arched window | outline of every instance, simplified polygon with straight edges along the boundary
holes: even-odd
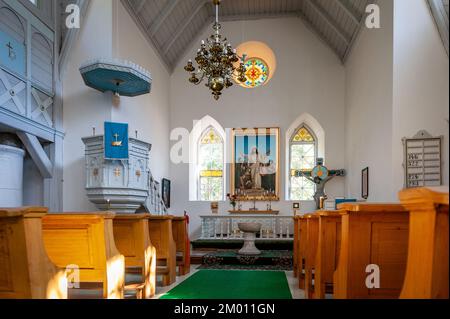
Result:
[[[315,192],[315,184],[297,173],[300,171],[310,171],[315,167],[317,158],[317,139],[311,129],[303,123],[293,134],[290,139],[289,146],[289,199],[301,201],[312,200]]]
[[[212,127],[208,127],[201,136],[198,142],[198,160],[197,164],[198,180],[198,200],[203,201],[218,201],[223,200],[224,188],[224,141],[218,132]]]

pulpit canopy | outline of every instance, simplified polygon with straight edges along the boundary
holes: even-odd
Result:
[[[118,95],[132,97],[145,94],[150,93],[151,89],[152,79],[149,72],[135,63],[129,61],[116,59],[106,59],[100,58],[84,63],[80,68],[80,72],[86,85],[102,92],[110,91]]]

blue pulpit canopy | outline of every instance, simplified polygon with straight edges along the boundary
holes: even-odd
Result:
[[[118,59],[104,59],[100,58],[84,63],[80,68],[80,72],[86,85],[102,92],[110,91],[117,95],[133,97],[144,94],[150,93],[151,89],[152,79],[150,74],[148,71],[132,62]]]

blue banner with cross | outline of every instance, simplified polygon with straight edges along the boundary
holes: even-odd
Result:
[[[116,160],[127,160],[129,157],[128,128],[128,124],[108,122],[104,122],[104,149],[105,153],[104,155],[105,159]]]

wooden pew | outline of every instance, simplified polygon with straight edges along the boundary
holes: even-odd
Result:
[[[155,246],[156,250],[157,259],[156,274],[163,276],[162,286],[168,286],[175,282],[176,278],[176,245],[173,237],[172,224],[173,216],[165,216],[149,215],[149,231],[151,242]]]
[[[448,187],[408,189],[400,192],[399,197],[406,209],[410,211],[410,225],[408,258],[405,278],[400,298],[411,299],[449,299],[449,220],[448,216],[449,204],[449,194]]]
[[[176,245],[177,261],[178,275],[181,276],[188,274],[190,271],[190,245],[188,229],[188,219],[187,215],[182,217],[174,217],[172,221],[172,225],[173,237]]]
[[[319,218],[319,213],[314,213],[312,214],[308,214],[305,216],[306,220],[306,241],[305,264],[305,297],[308,299],[313,298],[314,294],[314,284],[313,286],[315,264],[318,244]]]
[[[318,244],[315,266],[315,283],[314,298],[321,299],[325,299],[325,293],[333,288],[333,275],[337,266],[340,247],[341,235],[341,217],[344,213],[341,211],[319,211]]]
[[[58,269],[49,259],[46,252],[42,236],[42,218],[47,212],[47,208],[27,207],[29,208],[5,209],[0,209],[0,299],[67,299],[67,281],[64,270]]]
[[[101,296],[104,298],[123,298],[124,288],[125,264],[124,256],[117,250],[114,239],[113,232],[113,219],[115,214],[111,212],[97,212],[93,213],[76,213],[48,214],[43,219],[43,236],[46,249],[51,260],[59,267],[63,268],[75,266],[79,268],[79,279],[80,283],[93,283],[102,284],[103,290]],[[76,298],[85,298],[81,295]],[[75,288],[73,292],[78,292]]]
[[[305,289],[305,262],[306,258],[307,236],[307,220],[305,215],[299,216],[298,225],[299,238],[298,243],[298,253],[297,268],[298,276],[299,288],[303,290]]]
[[[301,216],[297,215],[293,217],[294,225],[294,229],[293,250],[293,269],[294,277],[298,277],[299,273],[298,274],[299,247],[299,223],[300,217]]]
[[[347,203],[338,205],[339,209],[345,211],[342,217],[342,226],[341,245],[338,266],[334,276],[334,298],[341,299],[398,298],[402,286],[405,273],[408,243],[409,219],[409,213],[401,204],[388,204]],[[368,265],[378,265],[380,270],[380,289],[367,289],[366,280],[371,273],[365,273]]]
[[[136,291],[138,299],[145,298],[150,298],[155,295],[156,281],[156,249],[151,243],[149,233],[148,220],[149,214],[117,214],[113,221],[115,243],[120,253],[124,255],[125,259],[126,273],[126,278],[125,291]],[[127,282],[130,276],[132,282]],[[137,277],[135,280],[133,277]]]

